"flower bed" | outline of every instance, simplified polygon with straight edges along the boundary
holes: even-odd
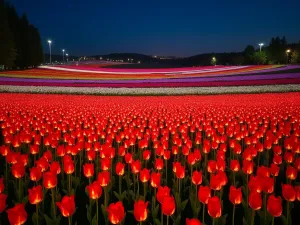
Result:
[[[0,125],[1,129],[0,142],[0,224],[47,224],[155,224],[159,225],[230,224],[296,224],[300,195],[299,180],[300,154],[300,93],[276,94],[154,97],[113,97],[13,94],[0,94]]]

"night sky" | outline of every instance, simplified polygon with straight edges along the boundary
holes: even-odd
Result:
[[[271,37],[285,35],[289,42],[300,42],[300,20],[299,14],[300,0],[248,0],[242,1],[222,0],[218,1],[194,0],[146,0],[62,0],[9,0],[17,8],[19,14],[26,13],[30,22],[39,29],[44,45],[44,52],[48,51],[46,40],[50,37],[53,42],[52,49],[53,53],[60,53],[64,47],[72,55],[84,55],[103,54],[121,52],[132,52],[153,55],[188,56],[203,53],[231,51],[241,51],[249,44],[256,45],[260,42],[269,43]]]

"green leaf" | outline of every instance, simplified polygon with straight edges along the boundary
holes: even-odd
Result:
[[[185,208],[188,202],[188,199],[184,200],[186,201],[181,202],[181,210],[183,211]]]
[[[121,196],[115,191],[113,191],[113,192],[115,196],[118,200],[121,200]]]
[[[159,209],[159,203],[155,208],[152,213],[153,218],[157,218],[158,213]]]
[[[154,223],[157,225],[161,225],[161,223],[158,219],[154,219]]]
[[[28,201],[28,196],[26,196],[22,199],[22,203],[26,205]]]
[[[248,225],[248,223],[246,219],[245,218],[244,216],[243,219],[243,225]]]
[[[87,218],[90,223],[91,223],[91,215],[89,211],[90,211],[89,206],[90,205],[86,205],[87,213]]]
[[[219,218],[218,221],[218,225],[225,225],[226,223],[226,221],[228,214],[225,214]]]
[[[121,198],[122,200],[126,197],[127,191],[125,191],[121,194]]]
[[[37,225],[37,217],[38,219],[37,214],[35,211],[32,216],[32,221],[34,225]]]
[[[179,215],[176,219],[174,223],[174,225],[180,225],[181,219],[181,215]]]
[[[96,215],[95,215],[92,220],[92,225],[98,225],[98,221],[97,220]]]

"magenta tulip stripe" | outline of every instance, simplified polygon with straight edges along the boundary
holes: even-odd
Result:
[[[79,87],[126,88],[142,88],[177,87],[192,87],[241,86],[291,84],[300,84],[300,72],[292,72],[300,68],[300,66],[280,66],[276,65],[258,66],[216,66],[196,67],[180,68],[146,69],[125,69],[103,68],[96,68],[85,65],[65,65],[63,66],[46,66],[36,69],[32,69],[24,71],[10,71],[0,73],[0,85],[23,86],[39,86],[62,87]]]

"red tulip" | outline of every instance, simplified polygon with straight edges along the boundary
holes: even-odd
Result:
[[[101,166],[101,170],[106,171],[110,169],[111,165],[111,160],[108,158],[102,158],[104,159],[100,159]]]
[[[210,173],[215,173],[217,170],[217,165],[216,161],[212,160],[209,160],[208,163],[207,167],[207,171]]]
[[[261,166],[257,168],[257,173],[256,171],[257,176],[263,177],[263,178],[271,176],[270,175],[269,168],[264,166]]]
[[[271,175],[275,176],[274,177],[278,176],[280,168],[275,164],[272,163],[270,167],[270,171]]]
[[[4,182],[4,178],[1,178],[0,176],[0,193],[2,193],[4,191],[5,187]]]
[[[0,214],[5,210],[6,206],[6,201],[7,195],[2,193],[0,193]]]
[[[52,188],[56,187],[57,183],[57,175],[55,173],[51,172],[45,172],[43,175],[43,183],[44,187],[48,189],[52,189]]]
[[[211,217],[216,218],[220,217],[221,215],[221,204],[220,199],[216,196],[209,198],[208,201],[208,213]]]
[[[272,178],[267,177],[263,178],[262,184],[262,188],[264,192],[269,194],[273,192],[274,190],[274,179]]]
[[[211,196],[211,191],[210,187],[206,186],[203,186],[201,185],[198,192],[198,198],[200,202],[204,204],[208,204],[208,200]]]
[[[194,165],[196,163],[196,159],[194,153],[189,153],[188,158],[187,156],[187,161],[189,165]]]
[[[53,161],[52,160],[52,153],[49,149],[48,151],[44,152],[43,156],[41,157],[43,157],[49,162]]]
[[[146,168],[144,168],[144,169],[140,171],[140,181],[144,183],[149,181],[150,177],[150,170],[149,170]]]
[[[137,161],[132,161],[131,166],[131,170],[133,174],[136,174],[140,172],[141,168],[141,164],[140,160],[135,160]]]
[[[158,170],[162,170],[164,166],[164,164],[163,159],[159,158],[158,157],[155,161],[155,168]]]
[[[164,160],[169,160],[171,156],[171,151],[169,150],[165,150],[164,153],[164,157],[163,155]]]
[[[99,172],[98,175],[97,180],[102,187],[104,187],[108,185],[110,181],[110,173],[107,171],[102,171],[104,172]]]
[[[232,204],[236,205],[241,203],[242,201],[242,195],[241,188],[235,188],[234,186],[230,186],[229,199],[230,200]]]
[[[299,186],[295,186],[296,198],[299,202],[300,200],[300,186],[298,185]]]
[[[295,180],[297,177],[297,173],[298,173],[297,169],[296,169],[292,166],[289,165],[286,170],[286,176],[291,180]]]
[[[53,161],[50,166],[50,172],[57,173],[55,174],[60,174],[61,170],[61,168],[59,162],[55,161]]]
[[[32,188],[33,189],[28,189],[29,195],[28,194],[28,199],[31,204],[36,204],[40,203],[43,199],[43,197],[42,186],[40,185],[37,186]]]
[[[75,211],[75,206],[74,195],[73,195],[69,197],[68,196],[64,196],[61,201],[62,202],[56,202],[56,204],[60,210],[62,215],[65,217],[68,217],[73,215]]]
[[[170,196],[170,188],[167,186],[159,186],[158,189],[156,196],[157,199],[160,204],[162,204],[164,199],[166,196]]]
[[[253,172],[254,166],[253,162],[245,160],[243,160],[243,167],[242,169],[245,174],[252,174]]]
[[[100,185],[96,180],[95,182],[94,182],[91,184],[87,186],[87,190],[90,198],[95,200],[100,198],[102,194],[102,189]]]
[[[27,212],[25,211],[24,204],[16,204],[14,207],[7,210],[5,211],[7,212],[9,221],[11,225],[20,225],[25,223],[27,219]]]
[[[89,178],[94,176],[94,164],[92,163],[87,163],[83,165],[83,173],[86,178]]]
[[[30,170],[30,180],[33,181],[38,181],[40,180],[42,176],[42,172],[40,167],[32,167]]]
[[[176,177],[179,179],[183,179],[185,176],[185,167],[180,165],[176,168]]]
[[[72,174],[74,172],[75,168],[75,166],[73,161],[68,161],[64,163],[64,172],[67,174]]]
[[[273,163],[277,165],[283,164],[282,163],[282,156],[274,154],[273,159]]]
[[[141,222],[146,220],[147,219],[148,211],[147,206],[148,208],[148,202],[145,203],[144,201],[140,200],[138,200],[138,201],[134,203],[134,216],[136,220],[136,221]]]
[[[161,205],[161,209],[164,215],[168,216],[172,216],[170,215],[174,214],[176,205],[175,206],[175,201],[173,196],[165,196]]]
[[[248,185],[249,188],[251,192],[254,191],[260,193],[261,193],[263,185],[263,183],[262,185],[263,180],[262,178],[257,176],[251,175],[250,178]]]
[[[151,175],[151,180],[150,182],[152,187],[156,188],[160,186],[160,182],[161,174],[159,173],[152,172]]]
[[[124,164],[120,162],[119,161],[116,165],[116,174],[119,176],[123,176],[124,174],[124,170],[125,164]]]
[[[42,173],[43,172],[47,170],[49,166],[48,161],[47,162],[46,158],[42,158],[44,157],[40,158],[40,159],[36,161],[36,166],[41,168]]]
[[[273,217],[277,217],[281,216],[282,212],[282,202],[280,197],[275,197],[274,195],[270,195],[268,198],[267,203],[267,210]]]
[[[128,152],[128,153],[125,154],[125,161],[127,164],[131,164],[133,160],[132,155],[132,154]]]
[[[21,163],[15,163],[17,164],[13,164],[11,169],[12,173],[15,178],[20,178],[24,176],[25,174],[25,166]]]
[[[282,184],[282,196],[283,196],[285,200],[292,202],[295,201],[296,197],[296,192],[292,185],[288,184]]]
[[[200,171],[194,171],[192,175],[192,183],[196,185],[200,185],[202,182],[202,172]]]
[[[148,160],[150,159],[151,155],[151,151],[147,150],[144,150],[143,153],[143,159],[147,161]]]
[[[122,221],[124,217],[125,212],[124,211],[123,203],[120,201],[116,203],[111,203],[108,207],[107,209],[109,221],[113,224],[120,224]]]
[[[261,209],[262,203],[262,201],[261,194],[257,192],[253,191],[251,193],[250,191],[249,200],[249,205],[253,210],[257,210]]]
[[[96,151],[94,150],[90,150],[86,152],[87,157],[88,161],[94,161],[96,157]]]
[[[186,225],[201,225],[201,222],[197,219],[194,218],[190,219],[186,218]]]
[[[211,174],[210,185],[211,189],[215,190],[219,190],[217,191],[221,190],[222,186],[222,180],[220,174]]]

